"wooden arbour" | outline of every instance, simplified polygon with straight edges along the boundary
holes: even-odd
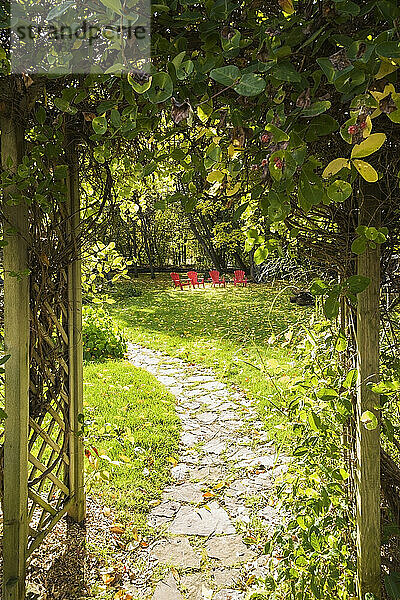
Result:
[[[13,186],[4,187],[3,201],[4,249],[4,352],[10,356],[5,365],[4,406],[6,414],[2,443],[3,465],[3,598],[9,600],[24,600],[26,567],[30,557],[62,517],[67,514],[76,522],[85,520],[85,505],[83,463],[83,443],[80,434],[83,401],[82,314],[80,249],[80,206],[78,158],[75,144],[65,131],[65,158],[68,168],[63,186],[65,194],[56,197],[50,208],[23,198],[17,204],[13,200]],[[24,154],[25,127],[23,110],[11,112],[0,119],[2,172],[16,173]]]

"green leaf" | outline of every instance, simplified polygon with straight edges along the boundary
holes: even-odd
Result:
[[[12,355],[8,354],[3,356],[0,358],[0,365],[2,365],[6,363],[9,359],[11,356]]]
[[[328,295],[324,303],[324,310],[325,316],[329,319],[333,319],[337,317],[339,312],[339,306],[338,295],[335,293],[331,293],[333,294]]]
[[[60,110],[63,112],[69,112],[70,106],[69,102],[67,101],[62,98],[55,98],[54,101],[55,106]]]
[[[360,236],[355,239],[352,243],[351,248],[352,252],[358,255],[359,255],[365,252],[367,245],[367,241],[365,237],[364,236]]]
[[[339,128],[339,123],[329,115],[321,115],[311,120],[306,136],[307,141],[315,141],[318,137],[322,136],[327,135],[335,131]]]
[[[360,12],[360,8],[356,3],[351,1],[352,0],[347,0],[340,2],[336,2],[337,11],[343,14],[355,16],[359,14]]]
[[[183,51],[181,52],[173,58],[172,63],[174,65],[176,70],[178,70],[182,63],[186,55],[186,51]]]
[[[328,58],[318,58],[317,62],[326,76],[329,83],[332,83],[336,72],[331,62]]]
[[[400,10],[396,2],[388,0],[381,0],[376,4],[380,10],[385,18],[389,20],[393,20],[397,19],[400,15]]]
[[[192,196],[184,199],[184,209],[186,213],[189,213],[193,211],[196,206],[197,202],[197,199],[195,195]]]
[[[151,86],[152,82],[152,76],[151,78],[150,76],[148,81],[142,84],[140,84],[134,80],[134,79],[130,73],[129,72],[127,78],[129,83],[132,87],[137,93],[141,94],[147,91],[148,91]]]
[[[290,139],[288,134],[274,125],[270,123],[265,126],[265,131],[267,131],[271,133],[273,137],[273,141],[277,143],[280,142],[287,141]]]
[[[376,416],[373,412],[369,411],[364,411],[360,418],[361,422],[364,424],[365,428],[369,430],[373,430],[377,428],[378,426],[378,420]]]
[[[265,247],[261,247],[261,246],[255,251],[254,256],[254,263],[258,265],[264,263],[269,253],[267,248]]]
[[[388,114],[389,119],[393,122],[396,123],[400,123],[400,109],[398,109],[392,112],[393,113]]]
[[[105,7],[110,9],[114,12],[119,13],[117,14],[122,14],[122,8],[120,0],[100,0],[100,1]]]
[[[311,545],[316,552],[321,552],[321,547],[320,540],[315,532],[313,531],[310,536],[310,541]]]
[[[112,109],[111,111],[110,118],[111,124],[116,128],[120,127],[121,123],[121,117],[119,111],[115,109]]]
[[[310,289],[310,293],[316,296],[325,294],[329,288],[328,284],[326,284],[323,280],[319,279],[313,281],[311,286]]]
[[[241,95],[250,97],[255,96],[259,94],[264,90],[266,86],[266,82],[263,78],[258,75],[252,73],[248,73],[243,75],[238,84],[234,88],[237,93]]]
[[[234,34],[226,38],[221,37],[221,44],[223,49],[225,53],[232,56],[236,56],[237,52],[240,47],[241,35],[240,31],[234,30]]]
[[[233,221],[237,222],[248,207],[249,206],[249,202],[245,202],[236,209],[233,216]]]
[[[190,60],[183,62],[177,70],[176,75],[177,73],[177,77],[180,81],[185,79],[193,72],[194,68],[194,63]]]
[[[330,108],[332,102],[328,101],[319,101],[321,102],[316,102],[313,104],[308,108],[301,111],[301,117],[311,117],[319,115],[323,113]]]
[[[323,429],[320,418],[315,412],[311,411],[308,415],[308,421],[311,428],[313,430],[317,432],[322,431]]]
[[[44,124],[46,117],[46,111],[44,107],[40,105],[36,111],[35,116],[38,123],[42,125]]]
[[[392,59],[400,58],[400,43],[393,41],[385,42],[377,45],[376,49],[376,53],[380,56],[388,58],[394,58]]]
[[[64,14],[70,7],[75,6],[75,0],[66,0],[68,1],[64,2],[58,6],[55,7],[50,10],[47,16],[47,20],[53,20],[58,18]]]
[[[96,134],[101,135],[103,135],[107,130],[108,125],[107,124],[107,120],[105,114],[102,115],[94,118],[92,122],[92,126]]]
[[[386,135],[383,133],[375,133],[370,135],[363,141],[359,144],[357,144],[353,147],[351,155],[352,158],[362,158],[370,155],[378,150],[382,146],[386,139]]]
[[[400,597],[400,573],[392,573],[388,575],[385,575],[384,580],[385,588],[388,595],[391,600],[398,600]]]
[[[227,87],[233,86],[240,78],[240,72],[239,68],[233,65],[221,67],[211,70],[210,75],[211,78],[221,84]]]
[[[368,163],[362,160],[354,159],[353,163],[357,170],[363,178],[365,180],[368,182],[376,182],[378,179],[378,174],[374,168]]]
[[[173,83],[171,78],[168,73],[162,72],[157,72],[152,78],[151,86],[147,93],[148,97],[152,103],[157,104],[163,102],[172,96],[173,90]]]
[[[347,339],[343,332],[344,331],[340,331],[336,341],[335,348],[336,352],[342,352],[346,349],[348,344]]]
[[[342,180],[336,180],[329,186],[327,190],[327,194],[330,199],[335,202],[343,202],[352,195],[352,188],[351,184]]]
[[[294,66],[289,62],[281,62],[271,69],[270,74],[277,79],[282,81],[291,82],[301,82],[301,76],[296,70]]]
[[[370,282],[370,278],[359,275],[354,275],[347,278],[346,283],[353,294],[358,294],[364,291],[368,286]]]

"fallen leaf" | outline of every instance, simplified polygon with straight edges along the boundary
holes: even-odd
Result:
[[[208,491],[203,494],[203,498],[205,499],[209,499],[215,497],[215,494],[212,492]]]
[[[116,523],[110,527],[110,531],[113,533],[120,534],[124,533],[125,529],[123,525],[118,523]]]
[[[111,515],[111,509],[108,507],[104,507],[103,511],[103,515],[107,517]]]

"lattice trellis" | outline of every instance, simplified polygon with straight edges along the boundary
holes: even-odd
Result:
[[[76,521],[84,520],[85,512],[83,481],[83,451],[79,428],[79,415],[82,411],[82,354],[80,264],[79,253],[80,211],[78,167],[78,159],[72,143],[66,152],[69,168],[64,190],[59,190],[46,208],[35,204],[7,209],[5,219],[18,233],[10,232],[5,253],[5,345],[12,358],[6,363],[5,406],[7,415],[4,439],[0,439],[1,447],[4,452],[4,488],[3,493],[4,515],[4,597],[8,600],[22,600],[25,596],[25,573],[27,562],[49,532],[67,512]]]
[[[41,541],[68,509],[71,495],[68,477],[69,463],[69,439],[70,435],[69,412],[70,401],[68,361],[69,355],[68,320],[68,279],[66,270],[52,274],[49,264],[43,273],[43,269],[35,273],[36,277],[46,278],[46,299],[43,301],[43,289],[36,280],[31,286],[30,403],[28,454],[29,461],[28,504],[29,535],[28,540],[28,556],[37,548]]]

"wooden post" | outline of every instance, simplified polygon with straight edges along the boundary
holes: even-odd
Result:
[[[25,600],[25,582],[27,534],[28,470],[29,371],[29,347],[30,325],[29,299],[28,250],[28,216],[27,205],[23,199],[18,205],[7,205],[7,199],[10,189],[4,191],[4,234],[7,244],[4,248],[4,325],[5,353],[11,355],[5,366],[5,409],[7,416],[5,423],[4,462],[4,485],[3,584],[3,600]],[[3,169],[15,172],[20,163],[24,152],[24,128],[14,115],[1,118],[1,153]]]
[[[358,295],[357,322],[358,389],[357,400],[357,464],[356,473],[357,495],[357,533],[358,595],[360,600],[365,600],[366,593],[372,593],[376,599],[381,599],[380,564],[380,430],[379,424],[375,429],[368,430],[360,419],[366,410],[375,414],[379,422],[379,412],[376,408],[380,398],[368,389],[367,383],[377,381],[379,370],[380,293],[380,253],[378,245],[375,249],[368,248],[366,252],[358,257],[358,274],[370,278],[370,284],[365,291]],[[379,190],[378,186],[369,185],[364,187],[364,193],[360,199],[359,214],[359,224],[376,227],[380,225],[380,215],[379,198],[375,197]]]
[[[81,278],[81,263],[78,236],[80,232],[80,202],[79,169],[78,157],[74,141],[70,138],[67,131],[66,138],[66,152],[69,170],[67,181],[67,185],[69,204],[70,232],[71,238],[75,247],[76,257],[68,267],[69,324],[69,364],[70,422],[71,427],[69,453],[70,462],[69,467],[69,481],[70,491],[73,501],[68,513],[69,517],[79,523],[84,521],[86,514],[86,509],[84,485],[84,451],[82,439],[78,434],[80,428],[79,415],[83,413],[83,355],[82,332],[82,301]]]

